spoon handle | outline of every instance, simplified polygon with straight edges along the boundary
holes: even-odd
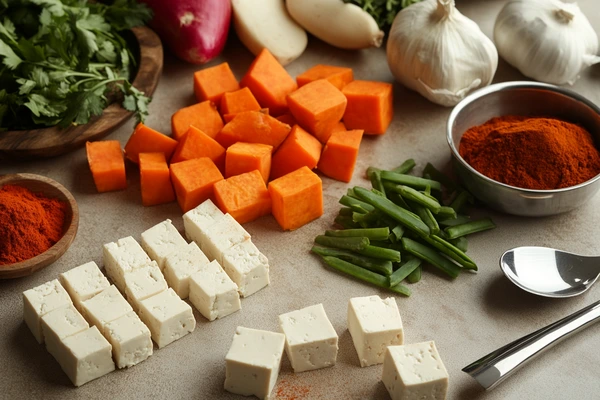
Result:
[[[496,350],[462,369],[473,377],[486,389],[492,389],[518,369],[547,349],[573,334],[590,326],[600,319],[600,300],[564,318],[508,344]]]

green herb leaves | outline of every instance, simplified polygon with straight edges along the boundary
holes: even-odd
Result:
[[[0,105],[0,130],[13,129],[28,129],[43,126],[85,124],[94,116],[99,115],[112,100],[122,99],[124,108],[135,113],[140,121],[148,114],[149,98],[132,86],[129,80],[135,61],[121,32],[144,23],[152,16],[149,9],[133,0],[114,0],[112,4],[96,3],[87,4],[86,0],[28,0],[10,1],[0,0]]]
[[[382,31],[388,32],[396,15],[400,10],[420,1],[422,0],[344,0],[344,2],[356,4],[373,17]]]

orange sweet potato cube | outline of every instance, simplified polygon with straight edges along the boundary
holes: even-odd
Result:
[[[98,192],[103,192],[121,190],[127,187],[124,157],[119,141],[113,140],[106,141],[86,142],[86,150],[88,162],[91,170],[94,182]]]
[[[282,123],[262,110],[260,111],[247,111],[236,114],[232,120],[226,124],[215,138],[223,147],[227,148],[237,142],[258,143],[271,145],[275,149],[282,143],[289,133],[291,129],[289,125]]]
[[[329,139],[334,132],[345,131],[343,132],[347,131],[347,129],[342,121],[339,121],[334,125],[332,129],[324,134],[318,138],[322,144],[325,144]]]
[[[192,125],[201,130],[210,137],[214,138],[223,126],[223,121],[214,103],[210,101],[205,101],[180,109],[173,114],[171,119],[172,135],[175,140],[180,140],[187,131]]]
[[[126,157],[135,163],[139,163],[139,153],[161,152],[165,154],[165,158],[169,160],[177,145],[177,141],[139,122],[124,148]]]
[[[258,143],[252,143],[238,142],[227,148],[226,152],[225,171],[226,178],[255,170],[258,170],[266,183],[268,181],[271,169],[272,157],[272,151],[273,147],[269,145]]]
[[[326,79],[340,90],[347,84],[353,80],[353,72],[351,68],[327,65],[321,64],[317,64],[296,77],[297,85],[301,87],[309,83],[319,79]]]
[[[175,195],[171,180],[169,169],[165,157],[163,153],[139,153],[140,180],[142,203],[145,206],[151,206],[160,204],[169,203],[175,200]]]
[[[343,117],[347,102],[346,98],[339,89],[334,86],[327,80],[321,79],[307,84],[290,94],[287,98],[289,110],[301,126],[323,142],[322,138],[330,132],[337,123]]]
[[[323,215],[323,201],[322,182],[318,175],[313,172],[307,167],[303,167],[297,170],[270,182],[268,188],[272,201],[272,213],[283,230],[294,230]]]
[[[297,125],[295,125],[286,139],[273,155],[271,169],[271,179],[275,179],[294,171],[301,167],[305,166],[312,170],[315,168],[320,158],[322,147],[321,143],[314,137]]]
[[[214,198],[213,186],[217,182],[224,179],[221,173],[212,160],[207,157],[204,157],[171,164],[170,167],[171,178],[179,205],[184,213],[194,208],[209,198]]]
[[[202,69],[194,73],[194,92],[198,102],[201,102],[207,100],[213,101],[215,104],[219,104],[221,97],[224,93],[238,90],[240,87],[238,82],[230,68],[227,62],[211,67]]]
[[[225,161],[225,148],[201,130],[192,125],[179,142],[171,160],[172,164],[196,158],[207,157],[211,159],[220,170],[223,170]]]
[[[261,106],[270,109],[272,114],[276,116],[284,113],[287,109],[286,96],[297,88],[296,82],[270,52],[265,47],[256,57],[241,81],[241,86],[249,88],[256,98]]]
[[[224,115],[231,115],[231,116],[244,111],[257,111],[262,108],[250,90],[246,87],[233,92],[224,93],[221,99],[220,111]]]
[[[269,214],[271,210],[271,199],[265,182],[262,176],[258,170],[253,171],[230,177],[224,180],[217,182],[214,186],[214,191],[217,204],[221,210],[228,213],[241,224],[255,220],[261,216]]]
[[[392,120],[393,116],[393,92],[391,83],[355,80],[349,83],[342,90],[348,101],[343,118],[344,123],[348,129],[361,129],[365,131],[365,134],[384,134]]]
[[[358,155],[360,145],[363,134],[363,130],[352,130],[348,131],[342,131],[334,132],[329,139],[324,148],[317,167],[322,173],[331,178],[345,182],[350,182]]]

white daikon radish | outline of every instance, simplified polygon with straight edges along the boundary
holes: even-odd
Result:
[[[313,35],[333,46],[345,49],[359,49],[371,47],[380,47],[384,36],[373,17],[356,5],[342,2],[344,0],[286,0],[287,8],[292,18]]]
[[[290,16],[286,10],[284,0],[232,0],[234,27],[238,36],[242,42],[255,56],[264,48],[268,49],[282,65],[286,65],[301,55],[307,46],[307,35],[304,29],[297,24]]]

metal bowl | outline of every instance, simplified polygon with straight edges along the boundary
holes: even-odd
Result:
[[[573,210],[588,201],[600,188],[600,175],[575,186],[552,190],[531,190],[508,185],[489,178],[474,169],[459,155],[458,146],[464,132],[473,126],[480,125],[494,117],[507,115],[551,117],[578,124],[584,127],[591,133],[598,148],[600,141],[600,108],[582,96],[570,90],[547,84],[532,82],[508,82],[495,84],[479,90],[468,96],[455,106],[449,117],[447,124],[447,140],[453,156],[453,162],[456,174],[466,188],[480,200],[492,208],[510,214],[525,216],[548,216]]]

